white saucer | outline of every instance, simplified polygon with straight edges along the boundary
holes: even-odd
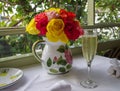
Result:
[[[0,89],[2,89],[12,85],[16,83],[23,75],[23,71],[19,69],[15,68],[0,68]]]

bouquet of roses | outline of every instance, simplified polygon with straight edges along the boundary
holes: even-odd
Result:
[[[30,34],[37,35],[45,37],[51,42],[56,42],[60,41],[66,43],[71,40],[76,40],[79,36],[83,34],[83,30],[80,25],[79,21],[75,18],[76,16],[73,12],[69,12],[64,9],[55,8],[51,8],[47,10],[46,10],[43,12],[36,15],[35,16],[30,22],[27,26],[26,29],[26,31]]]

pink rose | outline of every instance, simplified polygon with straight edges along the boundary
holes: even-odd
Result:
[[[59,61],[57,60],[59,59],[55,56],[53,60],[55,62]]]
[[[67,63],[72,64],[72,58],[71,51],[69,50],[65,50],[65,56]]]
[[[57,12],[53,11],[49,11],[47,12],[46,13],[47,18],[48,16],[48,21],[50,21],[52,19],[58,18],[59,16]]]

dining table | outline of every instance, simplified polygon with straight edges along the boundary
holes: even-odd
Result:
[[[98,87],[91,89],[85,88],[80,85],[80,82],[83,80],[87,79],[87,64],[85,60],[82,56],[78,55],[74,56],[73,57],[73,63],[72,68],[68,73],[57,75],[48,74],[44,68],[41,64],[41,63],[34,64],[26,66],[20,67],[19,70],[20,68],[23,72],[24,73],[20,80],[18,81],[14,84],[5,88],[1,89],[0,90],[1,91],[50,91],[50,87],[54,85],[56,83],[60,81],[64,81],[70,84],[71,88],[71,91],[120,91],[120,78],[117,78],[109,74],[108,70],[111,65],[110,60],[111,62],[111,58],[103,57],[105,56],[96,55],[92,63],[91,70],[91,79],[93,79],[98,85]]]

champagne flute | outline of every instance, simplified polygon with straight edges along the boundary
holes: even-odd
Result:
[[[88,76],[87,80],[83,81],[80,82],[81,85],[86,88],[94,88],[98,86],[95,81],[91,80],[91,75],[90,77],[91,69],[91,64],[93,60],[96,53],[97,47],[97,35],[96,30],[90,29],[92,30],[88,29],[90,30],[86,30],[85,29],[84,34],[82,37],[82,48],[83,56],[87,62],[87,68],[88,74],[87,72]]]

